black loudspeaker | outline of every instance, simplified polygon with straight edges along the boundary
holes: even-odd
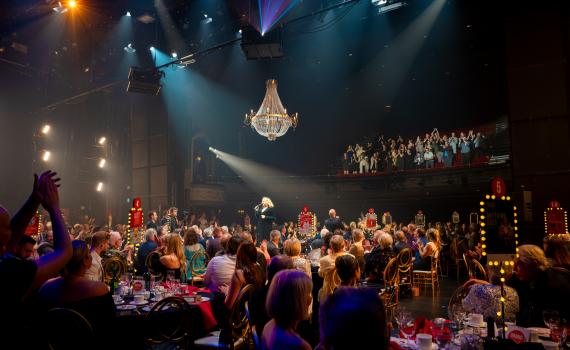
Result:
[[[269,32],[262,35],[252,26],[247,26],[242,28],[242,34],[241,47],[248,60],[259,59],[263,59],[280,58],[284,56],[282,41],[282,29],[279,27],[274,29]]]
[[[127,91],[145,94],[158,95],[161,88],[160,79],[164,76],[163,72],[153,68],[149,69],[145,69],[137,67],[131,67],[129,71],[128,80]]]

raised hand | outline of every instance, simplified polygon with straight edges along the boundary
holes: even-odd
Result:
[[[42,205],[46,210],[55,209],[59,208],[59,196],[58,191],[59,183],[60,179],[55,177],[57,173],[48,170],[40,175],[38,180],[36,175],[34,179],[37,179],[37,196],[40,201]],[[34,180],[34,187],[36,183]]]

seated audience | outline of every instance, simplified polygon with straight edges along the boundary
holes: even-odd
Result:
[[[73,252],[71,259],[66,265],[64,270],[63,277],[59,277],[46,282],[41,288],[38,293],[38,300],[42,310],[47,311],[53,308],[58,307],[72,309],[78,312],[86,318],[93,328],[96,338],[100,339],[103,346],[106,342],[105,338],[109,335],[112,330],[112,323],[115,317],[115,306],[107,285],[99,281],[93,281],[85,277],[85,273],[92,264],[92,258],[86,243],[84,241],[76,240],[72,242]]]
[[[272,257],[281,254],[280,243],[281,237],[281,233],[277,230],[272,230],[270,233],[270,240],[267,244],[267,250],[271,258]]]
[[[431,265],[432,259],[437,258],[439,254],[440,245],[438,235],[436,229],[427,229],[426,236],[427,241],[426,245],[421,238],[421,235],[418,241],[418,257],[413,263],[413,267],[415,270],[428,271],[431,269]]]
[[[285,349],[290,350],[299,349],[308,350],[312,349],[309,343],[300,337],[296,331],[297,324],[301,321],[309,317],[308,313],[309,307],[312,301],[312,281],[306,274],[300,271],[290,270],[284,270],[277,273],[273,279],[269,288],[266,303],[266,308],[271,319],[264,327],[261,339],[266,349],[277,350]]]
[[[355,287],[360,279],[360,268],[358,263],[355,257],[351,255],[343,255],[345,256],[338,257],[335,262],[336,267],[336,271],[340,279],[340,286],[347,287]]]
[[[184,253],[180,236],[178,233],[172,233],[167,235],[166,242],[166,246],[165,253],[160,257],[160,261],[163,277],[164,275],[165,280],[169,271],[174,271],[174,279],[179,279],[185,280],[186,276],[186,259]]]
[[[525,327],[532,326],[536,326],[540,327],[544,326],[542,312],[545,310],[555,310],[559,312],[562,319],[570,320],[570,303],[560,301],[567,300],[567,297],[570,293],[570,275],[566,272],[551,268],[543,251],[540,247],[533,245],[523,245],[518,247],[519,256],[515,261],[513,277],[508,281],[508,285],[512,286],[518,293],[520,302],[520,308],[517,318],[517,324]]]
[[[289,269],[293,269],[293,263],[290,257],[283,255],[277,255],[271,259],[267,267],[267,280],[263,288],[255,290],[249,303],[249,309],[252,325],[255,325],[258,332],[261,332],[266,323],[271,319],[267,313],[265,307],[265,303],[272,280],[276,273],[282,270]]]
[[[363,242],[365,237],[363,231],[360,229],[356,229],[352,231],[352,238],[354,243],[349,247],[349,253],[353,255],[357,260],[360,270],[364,270],[365,261],[364,258],[364,251]]]
[[[505,272],[505,276],[509,276],[512,272],[512,266],[498,265],[487,266],[487,271],[490,282],[475,280],[471,280],[465,283],[471,285],[468,295],[462,301],[463,308],[470,313],[474,313],[483,314],[485,319],[488,317],[497,318],[497,311],[500,310],[501,286],[501,276],[500,271],[502,268]],[[519,309],[519,298],[517,293],[512,287],[504,286],[505,310],[505,320],[509,322],[514,322]]]
[[[297,270],[305,272],[311,278],[311,266],[310,261],[300,256],[301,250],[301,242],[296,238],[292,238],[284,242],[284,253],[292,259],[294,268]]]
[[[236,254],[241,241],[239,237],[235,236],[231,236],[225,243],[225,254],[213,257],[208,263],[204,280],[204,284],[211,292],[221,292],[221,286],[229,286],[236,267]]]
[[[257,248],[257,263],[261,266],[262,275],[265,279],[267,272],[267,265],[271,258],[270,257],[266,249],[262,249],[263,245]],[[254,236],[247,231],[241,231],[238,236],[245,242],[251,242],[257,247],[256,241]]]
[[[32,193],[22,207],[15,216],[11,218],[7,210],[0,206],[0,280],[11,285],[0,288],[0,307],[3,319],[10,322],[5,322],[2,331],[6,334],[11,334],[14,339],[25,339],[26,327],[32,327],[27,322],[24,304],[25,298],[50,278],[55,277],[70,259],[72,254],[72,249],[69,236],[66,229],[59,205],[58,180],[55,172],[47,171],[39,176],[35,175]],[[14,246],[21,241],[27,226],[37,210],[40,204],[48,211],[53,227],[53,243],[54,251],[41,257],[36,261],[26,260],[8,253],[14,251]]]
[[[344,238],[340,235],[333,235],[330,239],[330,250],[329,254],[321,258],[318,273],[323,279],[323,285],[319,293],[319,301],[322,303],[326,298],[329,295],[335,290],[338,284],[336,280],[335,281],[336,273],[335,262],[338,257],[348,254],[344,250]]]
[[[195,270],[197,274],[202,275],[205,271],[206,265],[206,261],[205,256],[192,261],[194,254],[199,253],[205,253],[203,246],[199,242],[199,235],[192,227],[185,231],[184,240],[184,253],[186,260],[186,272],[188,281],[192,280],[192,271]]]
[[[212,232],[212,239],[207,240],[206,243],[206,251],[210,259],[217,255],[217,253],[223,250],[221,243],[221,239],[223,234],[223,230],[221,228],[217,227]]]
[[[396,255],[403,249],[408,247],[408,244],[407,239],[403,231],[401,230],[396,232],[394,237],[396,241],[394,245],[394,254]]]
[[[545,254],[548,259],[551,266],[554,267],[564,268],[570,271],[570,234],[563,235],[545,240],[544,247],[545,245]]]
[[[350,288],[340,287],[321,305],[319,314],[320,324],[320,343],[317,349],[324,350],[334,350],[377,349],[387,349],[389,337],[385,310],[382,302],[377,293],[372,289]]]
[[[225,304],[228,309],[231,309],[241,290],[245,285],[252,284],[256,290],[260,288],[265,284],[265,276],[262,275],[262,271],[260,266],[257,262],[257,250],[254,243],[245,241],[241,243],[237,251],[235,269],[226,295]]]
[[[365,255],[365,270],[367,283],[374,284],[379,284],[383,283],[383,276],[384,270],[389,261],[394,257],[392,246],[393,240],[391,235],[382,232],[374,235],[378,240],[378,244],[374,247],[370,253]]]
[[[139,247],[137,254],[136,269],[142,273],[144,273],[147,271],[146,260],[149,254],[154,251],[158,248],[157,241],[157,234],[156,229],[150,228],[145,231],[145,240]]]
[[[90,254],[92,258],[92,263],[85,273],[85,277],[93,281],[103,281],[103,276],[102,259],[101,255],[109,249],[109,244],[110,234],[105,231],[98,231],[93,234],[91,241],[91,249]]]

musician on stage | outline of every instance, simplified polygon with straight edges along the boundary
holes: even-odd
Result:
[[[269,241],[270,233],[272,229],[274,220],[275,222],[274,206],[270,198],[266,197],[263,197],[261,203],[255,207],[255,217],[257,222],[256,231],[257,240],[258,244],[261,244],[263,240]]]

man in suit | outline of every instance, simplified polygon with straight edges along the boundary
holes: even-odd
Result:
[[[281,233],[277,230],[272,230],[270,233],[270,240],[267,244],[267,250],[271,258],[281,253],[280,247],[280,243]]]
[[[333,232],[334,233],[336,229],[343,229],[343,225],[341,221],[336,215],[336,210],[334,209],[330,209],[329,212],[329,218],[328,218],[324,221],[324,225],[327,229],[329,232]]]

